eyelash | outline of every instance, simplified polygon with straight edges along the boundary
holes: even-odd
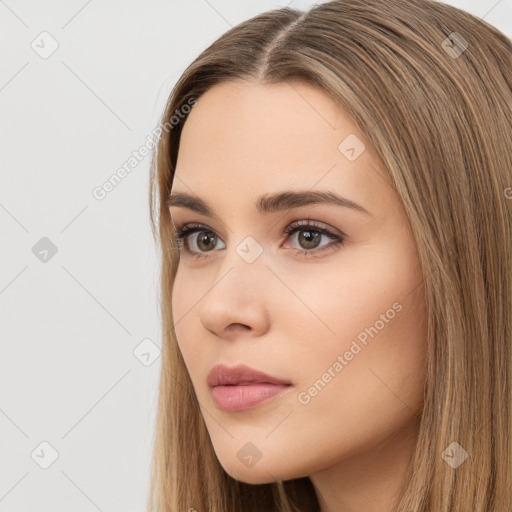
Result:
[[[335,241],[334,243],[324,245],[319,248],[309,250],[299,249],[290,249],[297,254],[307,257],[312,255],[315,256],[319,253],[333,246],[337,248],[343,245],[345,241],[343,237],[336,235],[327,229],[317,224],[313,221],[297,221],[290,224],[283,230],[283,234],[288,237],[298,231],[312,231],[320,233]],[[176,228],[175,235],[177,243],[178,249],[182,247],[189,256],[195,259],[200,259],[208,257],[208,253],[214,251],[208,251],[204,253],[199,253],[189,250],[184,242],[191,234],[202,231],[216,235],[215,231],[202,224],[191,223],[187,224],[180,228]]]

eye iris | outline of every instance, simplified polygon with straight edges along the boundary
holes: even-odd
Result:
[[[317,232],[310,230],[301,230],[299,233],[299,243],[302,245],[305,240],[305,249],[312,249],[317,247],[321,234]],[[312,246],[308,245],[313,242]],[[305,236],[302,234],[306,234]]]
[[[211,233],[205,232],[204,231],[198,233],[197,242],[197,244],[201,251],[208,251],[215,247],[215,242],[216,240],[214,235],[213,237]],[[208,240],[214,244],[210,243],[210,247],[208,247]],[[206,247],[202,246],[203,242],[206,242]]]

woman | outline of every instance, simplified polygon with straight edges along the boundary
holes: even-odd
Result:
[[[458,9],[431,0],[354,0],[323,3],[306,12],[285,8],[258,15],[223,34],[188,67],[172,91],[162,119],[161,137],[153,160],[150,199],[154,234],[162,248],[162,367],[150,504],[150,511],[227,511],[504,512],[512,509],[511,397],[512,291],[512,43],[499,30]]]

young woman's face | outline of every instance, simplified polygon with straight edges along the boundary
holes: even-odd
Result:
[[[176,199],[169,206],[176,229],[192,224],[201,226],[183,239],[173,293],[172,305],[177,339],[219,462],[232,477],[252,484],[308,476],[372,452],[403,435],[416,425],[421,409],[425,374],[426,332],[423,280],[413,237],[401,203],[369,143],[350,118],[321,90],[302,84],[263,85],[254,83],[231,82],[213,87],[197,100],[184,125],[171,195],[188,194],[208,205],[211,214]],[[284,386],[256,383],[244,375],[238,377],[244,384],[211,388],[208,383],[209,372],[219,363],[230,368],[242,364],[291,384]],[[308,202],[307,194],[324,193],[318,202]],[[271,199],[282,193],[288,193],[280,200]],[[326,200],[339,195],[338,203]]]

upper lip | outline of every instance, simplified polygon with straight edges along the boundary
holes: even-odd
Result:
[[[213,367],[207,378],[207,382],[210,387],[229,385],[241,385],[251,383],[266,383],[286,385],[292,384],[288,381],[276,378],[242,364],[232,368],[220,364]]]

